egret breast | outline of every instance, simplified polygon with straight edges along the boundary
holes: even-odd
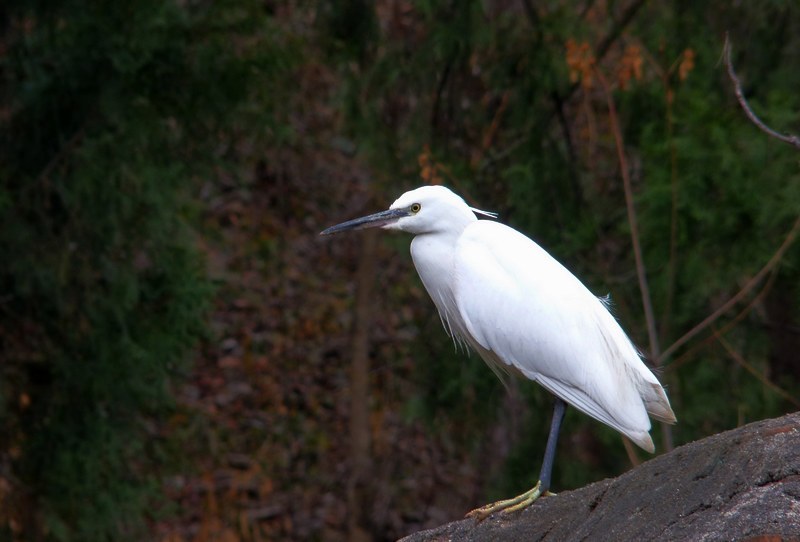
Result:
[[[448,240],[449,236],[441,234],[417,235],[411,243],[411,253],[414,264],[426,290],[436,306],[443,324],[448,334],[456,340],[463,343],[467,338],[466,329],[461,319],[455,299],[454,276],[453,241]]]

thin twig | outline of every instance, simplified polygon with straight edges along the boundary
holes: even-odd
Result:
[[[497,108],[494,113],[492,121],[489,126],[484,132],[482,139],[481,149],[481,153],[485,153],[492,145],[492,143],[496,136],[504,113],[509,103],[511,92],[507,90],[503,92]]]
[[[782,134],[767,126],[752,110],[744,96],[741,82],[734,70],[731,58],[732,45],[727,34],[726,34],[723,52],[724,62],[726,66],[728,75],[734,86],[734,90],[738,101],[744,111],[748,117],[757,127],[770,136],[800,149],[800,137],[792,134]]]
[[[665,92],[665,119],[670,161],[670,186],[671,198],[670,221],[669,256],[667,267],[667,283],[664,307],[661,320],[660,338],[667,337],[670,328],[676,283],[678,261],[678,220],[679,182],[677,160],[677,151],[674,133],[674,122],[672,110],[673,99],[670,97],[673,95],[669,75],[673,68],[666,72],[658,66]]]
[[[430,123],[433,128],[437,127],[439,120],[439,110],[443,94],[451,72],[454,63],[457,58],[458,54],[452,54],[446,61],[444,69],[438,82],[433,105],[431,111],[431,116]]]
[[[752,298],[746,306],[735,316],[718,330],[719,334],[725,334],[731,329],[740,323],[763,299],[771,290],[777,278],[777,273],[774,268],[770,274],[769,278],[765,281],[763,288],[756,294]],[[715,335],[710,335],[700,342],[695,344],[671,362],[667,370],[674,371],[690,360],[693,355],[700,349],[708,346],[715,341]]]
[[[372,313],[377,241],[374,230],[365,233],[363,237],[363,245],[358,265],[355,316],[352,343],[352,359],[350,369],[350,418],[349,422],[350,456],[350,477],[346,488],[348,519],[348,532],[350,540],[363,540],[368,538],[364,535],[367,521],[365,506],[370,498],[372,488],[373,464],[370,452],[370,378],[369,361],[370,333],[373,318]]]
[[[564,109],[564,103],[556,92],[552,92],[551,96],[554,102],[557,116],[560,125],[568,159],[567,166],[573,199],[573,208],[579,213],[583,202],[583,195],[579,180],[577,165],[579,163],[568,121]]]
[[[631,240],[633,248],[637,275],[640,289],[650,345],[651,358],[655,360],[660,359],[660,351],[653,308],[641,248],[637,217],[633,200],[633,193],[628,165],[624,150],[624,144],[612,95],[608,84],[600,70],[596,69],[595,73],[604,90],[606,96],[611,127],[615,141],[624,189],[628,219],[631,232]]]
[[[622,442],[629,460],[631,463],[632,467],[636,467],[641,464],[641,460],[638,456],[634,446],[628,438],[622,435],[621,437]]]
[[[740,291],[693,328],[677,340],[668,348],[664,351],[656,362],[656,365],[660,365],[677,349],[699,333],[724,314],[737,303],[755,287],[762,279],[769,272],[780,262],[785,252],[793,242],[800,230],[800,217],[798,217],[781,245],[763,268],[751,279],[747,283]]]
[[[596,48],[595,55],[598,62],[603,59],[614,43],[621,36],[623,31],[631,22],[637,13],[645,4],[647,0],[635,0],[624,8],[619,18],[615,23],[611,30],[598,44]]]
[[[541,20],[536,9],[532,4],[530,0],[522,0],[522,4],[527,17],[531,25],[536,33],[536,40],[537,42],[541,41],[542,29]]]
[[[629,169],[624,150],[624,143],[611,90],[603,74],[599,69],[595,69],[598,80],[602,85],[606,96],[610,122],[615,141],[623,184],[628,218],[637,274],[650,344],[650,355],[653,360],[661,360],[660,348],[653,306],[648,284],[646,271],[641,249],[638,223],[633,198],[633,193]],[[671,424],[661,423],[661,429],[665,451],[670,451],[674,448]],[[661,363],[655,361],[656,367]]]
[[[753,375],[766,386],[772,390],[784,399],[790,402],[800,409],[800,402],[792,395],[781,388],[747,362],[742,355],[737,352],[724,338],[715,328],[714,336],[732,358],[737,363]]]

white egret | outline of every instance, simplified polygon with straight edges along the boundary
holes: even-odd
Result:
[[[593,294],[570,272],[528,237],[498,222],[477,219],[476,214],[492,215],[469,207],[464,200],[443,186],[426,186],[405,193],[385,211],[339,224],[323,231],[322,235],[357,229],[375,227],[412,233],[411,256],[422,282],[436,306],[447,333],[475,350],[494,371],[513,369],[542,386],[557,397],[538,484],[518,497],[483,506],[468,514],[481,519],[497,511],[521,510],[548,492],[559,430],[567,403],[616,430],[647,451],[654,452],[649,416],[671,424],[676,421],[666,394],[604,302]]]

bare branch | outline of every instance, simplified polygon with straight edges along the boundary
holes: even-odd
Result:
[[[648,285],[647,276],[641,249],[637,217],[634,204],[632,185],[630,178],[629,167],[625,154],[622,132],[619,125],[615,106],[610,88],[603,74],[598,68],[593,71],[603,87],[608,106],[611,129],[615,142],[625,196],[628,220],[631,233],[631,239],[647,328],[650,346],[651,359],[660,360],[660,350],[654,313]]]
[[[598,62],[603,59],[612,46],[631,22],[639,11],[645,4],[647,0],[635,0],[624,8],[619,18],[615,23],[611,30],[597,45],[595,55]]]
[[[781,245],[772,257],[767,263],[739,292],[693,328],[677,340],[668,348],[662,354],[655,364],[660,365],[678,348],[687,342],[701,331],[706,328],[729,310],[757,285],[782,259],[783,255],[792,243],[800,230],[800,216],[794,224]]]
[[[595,68],[594,72],[604,91],[609,112],[609,119],[615,142],[622,178],[629,224],[637,274],[650,345],[650,356],[655,362],[656,366],[660,365],[661,357],[656,322],[641,247],[637,218],[633,198],[633,192],[628,162],[625,156],[624,142],[611,90],[601,70]],[[673,438],[671,425],[661,422],[664,449],[668,451],[673,449]]]
[[[756,306],[762,302],[764,297],[770,292],[777,278],[777,272],[773,267],[768,278],[759,292],[753,296],[747,305],[735,316],[729,320],[726,324],[719,328],[717,332],[724,335],[731,329],[740,323]],[[694,345],[672,361],[669,365],[669,369],[673,371],[690,360],[694,354],[702,348],[706,347],[715,342],[715,335],[710,335],[700,342]]]
[[[725,43],[723,49],[723,55],[728,75],[734,86],[734,90],[738,101],[744,111],[748,117],[757,127],[770,136],[800,149],[800,137],[792,134],[782,134],[774,130],[765,124],[753,111],[749,105],[744,95],[741,82],[734,70],[731,58],[732,45],[726,33]]]
[[[772,390],[782,398],[790,402],[800,409],[800,401],[782,388],[774,383],[766,376],[759,371],[746,361],[744,357],[733,348],[723,337],[717,330],[714,330],[714,336],[727,352],[733,360],[753,375],[766,386]]]
[[[349,422],[350,454],[350,477],[346,491],[347,498],[348,538],[356,541],[369,540],[366,529],[367,521],[366,505],[371,497],[372,485],[372,458],[370,452],[370,427],[369,423],[370,407],[369,361],[370,331],[374,326],[372,313],[377,240],[373,230],[362,237],[364,245],[358,263],[355,317],[352,342],[352,358],[350,370],[350,418]]]

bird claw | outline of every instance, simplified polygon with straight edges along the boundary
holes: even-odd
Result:
[[[471,517],[480,522],[495,512],[510,513],[521,510],[531,505],[539,498],[543,496],[555,495],[548,491],[541,492],[541,481],[539,481],[532,489],[516,497],[491,503],[471,511],[464,517]]]

